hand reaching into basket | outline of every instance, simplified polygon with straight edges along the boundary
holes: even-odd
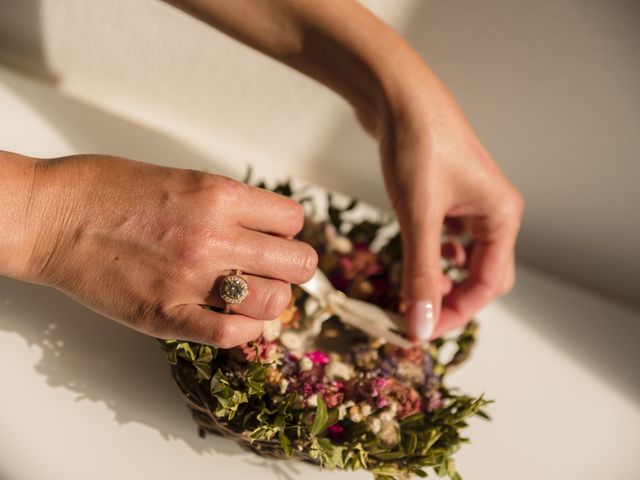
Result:
[[[91,307],[138,330],[163,338],[175,337],[227,347],[255,338],[261,332],[262,320],[276,317],[287,306],[290,296],[289,283],[301,283],[311,277],[318,257],[309,246],[291,239],[302,227],[303,211],[294,201],[215,175],[158,167],[109,157],[87,156],[40,162],[1,152],[2,168],[0,179],[0,274],[56,286]],[[174,0],[170,1],[242,41],[327,85],[348,100],[365,129],[378,141],[387,190],[399,219],[404,241],[403,301],[412,337],[425,341],[469,320],[475,312],[498,295],[510,289],[514,281],[514,246],[522,212],[522,200],[480,143],[451,95],[414,51],[400,36],[353,0],[274,0],[259,3],[252,0]],[[443,222],[454,217],[466,219],[474,242],[468,253],[454,238],[443,249],[453,262],[470,270],[468,279],[455,287],[442,275],[440,262]],[[238,269],[242,270],[252,296],[229,309],[237,315],[204,310],[199,305],[223,307],[212,282]]]
[[[403,294],[406,314],[412,336],[421,340],[432,338],[465,323],[483,306],[514,285],[514,248],[523,208],[522,198],[505,177],[477,138],[454,99],[411,46],[390,28],[354,0],[272,0],[268,2],[199,0],[168,0],[174,4],[243,42],[318,80],[350,101],[363,127],[379,142],[386,187],[401,224],[404,246]],[[441,246],[441,235],[446,218],[465,219],[474,242],[468,253],[454,237]],[[468,269],[469,277],[456,287],[442,275],[440,257],[443,252],[453,263]]]
[[[317,268],[317,253],[305,243],[292,239],[302,228],[304,215],[301,205],[289,198],[224,177],[196,171],[167,168],[113,157],[89,155],[50,160],[37,160],[0,151],[0,274],[58,288],[89,307],[138,331],[164,339],[176,338],[228,348],[254,339],[262,332],[263,320],[274,319],[290,304],[291,284],[307,281]],[[205,309],[201,305],[222,308],[226,306],[219,294],[218,282],[239,269],[251,293],[240,304],[229,304],[230,313]]]

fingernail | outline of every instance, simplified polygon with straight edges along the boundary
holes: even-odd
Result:
[[[419,300],[411,303],[408,310],[408,318],[410,330],[412,331],[418,340],[425,341],[430,338],[434,331],[437,320],[437,312],[433,303],[426,300]]]

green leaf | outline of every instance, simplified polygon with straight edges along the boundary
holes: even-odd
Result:
[[[410,432],[407,437],[406,446],[405,448],[408,455],[413,455],[416,449],[418,440],[417,441],[417,437],[416,433]]]
[[[278,430],[278,438],[281,446],[286,456],[289,457],[293,454],[293,450],[290,439],[286,436],[285,431],[285,420],[282,415],[278,415],[276,418],[274,423]]]
[[[399,450],[398,451],[394,451],[374,454],[371,456],[379,460],[387,461],[400,459],[406,456],[406,452]]]
[[[326,404],[321,395],[317,395],[317,406],[314,420],[312,425],[309,432],[313,435],[318,435],[328,427],[329,418]]]
[[[197,361],[192,363],[196,369],[198,380],[207,380],[211,378],[212,373],[212,369],[210,363],[204,363]]]

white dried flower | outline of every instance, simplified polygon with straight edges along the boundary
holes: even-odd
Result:
[[[383,423],[378,417],[373,416],[368,418],[367,419],[367,425],[370,431],[374,434],[378,434],[381,430]]]
[[[309,371],[313,368],[313,364],[312,360],[308,357],[307,358],[306,356],[301,358],[299,362],[299,367],[301,371],[306,372],[304,371]]]
[[[341,254],[345,254],[350,253],[353,249],[353,245],[351,240],[347,237],[343,235],[337,234],[330,238],[327,245],[329,250],[334,251]]]
[[[390,447],[392,447],[398,444],[400,439],[400,435],[399,426],[398,422],[394,420],[389,422],[383,422],[380,430],[376,436],[385,444]]]
[[[291,352],[295,354],[301,352],[304,346],[304,340],[300,334],[292,330],[287,330],[281,334],[280,339],[281,344]]]
[[[279,337],[281,330],[281,324],[280,320],[277,319],[273,320],[264,322],[263,338],[268,341],[275,341]]]
[[[277,347],[273,346],[272,347],[268,349],[267,357],[266,357],[265,361],[268,363],[274,363],[280,359],[282,355],[282,354],[281,350]]]
[[[361,414],[365,417],[368,417],[372,412],[372,406],[364,402],[359,404]]]
[[[279,393],[283,395],[285,394],[290,382],[286,378],[282,378],[279,383]]]
[[[338,409],[338,420],[343,420],[345,417],[347,413],[347,408],[346,404],[342,404],[337,407]]]
[[[318,395],[316,394],[312,394],[307,400],[307,405],[311,407],[317,407],[318,401]]]
[[[392,414],[390,415],[395,416],[398,410],[398,404],[395,400],[391,400],[387,405],[388,411]]]
[[[408,380],[416,383],[420,381],[424,378],[424,372],[421,366],[418,364],[407,361],[402,361],[398,363],[398,374],[402,377]]]
[[[326,370],[326,374],[330,380],[341,379],[347,381],[353,377],[353,371],[352,367],[341,361],[337,360],[332,360],[327,366]]]
[[[383,422],[387,422],[391,421],[394,417],[392,413],[388,410],[383,410],[379,415],[380,420]]]

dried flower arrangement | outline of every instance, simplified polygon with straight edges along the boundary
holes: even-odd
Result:
[[[477,326],[473,321],[457,336],[403,349],[364,334],[344,323],[335,315],[318,321],[318,301],[298,287],[294,287],[291,305],[277,320],[268,323],[262,336],[247,344],[228,350],[177,340],[159,340],[168,355],[175,381],[188,403],[203,435],[207,432],[220,434],[263,456],[302,459],[326,468],[367,469],[379,480],[408,478],[412,475],[427,476],[426,468],[432,467],[438,475],[460,480],[452,456],[466,439],[460,433],[471,416],[489,417],[482,410],[488,400],[454,393],[445,386],[444,379],[450,368],[466,359],[475,341]],[[380,243],[380,231],[387,221],[349,221],[347,217],[357,202],[339,208],[329,195],[326,219],[317,220],[310,214],[299,237],[316,248],[319,255],[319,269],[325,273],[335,288],[350,296],[393,310],[398,310],[400,298],[401,245],[399,233]],[[277,193],[293,196],[289,182],[273,187]],[[455,352],[446,363],[441,357],[446,344],[455,346]],[[445,271],[458,280],[461,274],[445,263]],[[308,197],[298,199],[313,210],[314,200]]]

